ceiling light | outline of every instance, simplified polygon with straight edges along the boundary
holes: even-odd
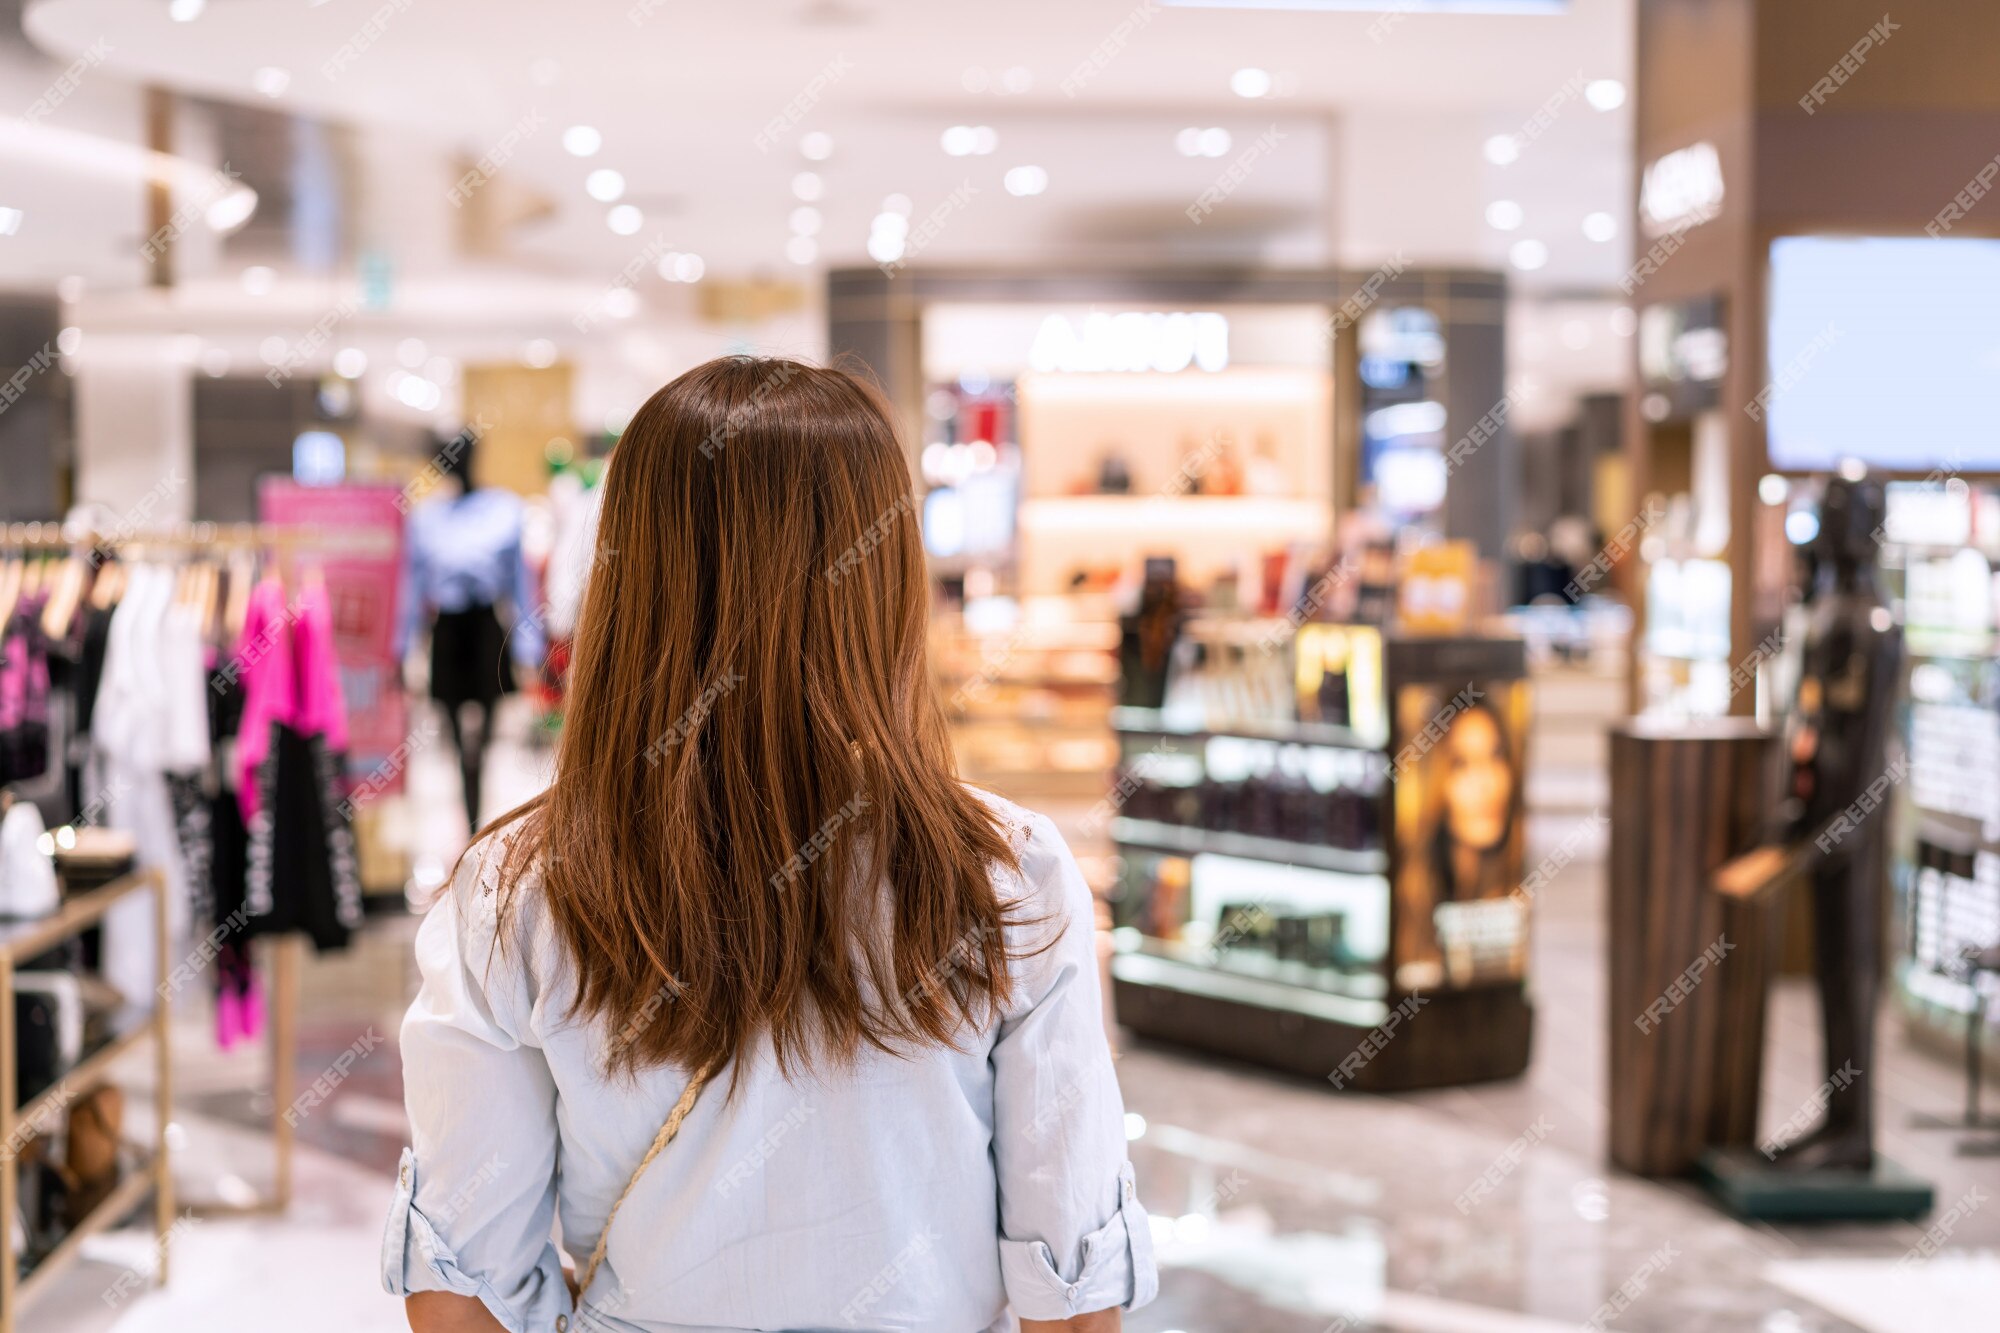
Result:
[[[259,342],[259,356],[266,364],[274,366],[282,364],[290,351],[290,342],[281,335],[270,335]]]
[[[405,367],[414,368],[422,365],[428,357],[427,345],[420,339],[412,337],[399,341],[396,350],[397,361]]]
[[[289,86],[291,76],[287,70],[274,66],[265,66],[256,70],[252,77],[252,85],[255,90],[265,96],[274,99],[282,96]]]
[[[691,253],[680,253],[673,258],[674,280],[685,283],[698,282],[705,274],[705,263],[700,255]]]
[[[884,197],[881,206],[881,212],[904,218],[908,217],[912,211],[913,205],[910,197],[899,192]]]
[[[823,161],[829,159],[833,151],[833,141],[830,135],[821,131],[811,131],[801,136],[799,143],[800,153],[807,159],[813,161]]]
[[[1005,174],[1003,182],[1005,188],[1011,194],[1022,197],[1039,195],[1045,190],[1048,182],[1047,172],[1038,165],[1023,165],[1011,169]]]
[[[80,347],[84,331],[78,326],[66,326],[58,332],[56,343],[58,351],[67,356],[74,356]]]
[[[1612,310],[1609,317],[1609,324],[1613,333],[1621,337],[1628,337],[1633,335],[1637,327],[1637,319],[1635,311],[1630,306],[1619,306]]]
[[[1587,214],[1582,221],[1582,231],[1589,240],[1602,243],[1612,240],[1617,234],[1617,224],[1615,218],[1609,213],[1600,211]]]
[[[1624,105],[1628,91],[1623,83],[1614,79],[1600,79],[1589,82],[1585,87],[1584,96],[1592,107],[1600,111],[1612,111]]]
[[[813,263],[817,256],[817,243],[812,237],[795,235],[788,240],[785,249],[785,253],[788,259],[795,264],[806,265]]]
[[[1270,93],[1273,81],[1269,72],[1256,68],[1245,68],[1236,70],[1230,80],[1230,88],[1236,95],[1248,99],[1262,98]]]
[[[625,286],[615,286],[606,292],[603,301],[603,309],[613,318],[622,320],[631,318],[637,312],[640,303],[638,295],[632,288]]]
[[[871,235],[885,235],[901,238],[908,234],[908,220],[900,214],[886,212],[876,215],[871,225]]]
[[[270,267],[259,265],[244,268],[241,275],[241,284],[245,292],[254,296],[262,296],[268,294],[274,287],[276,274]]]
[[[1485,219],[1490,226],[1497,230],[1510,231],[1518,228],[1524,220],[1524,211],[1516,201],[1502,199],[1490,203],[1485,210]]]
[[[417,411],[428,412],[436,409],[442,401],[442,393],[438,386],[416,375],[404,375],[396,383],[392,391],[395,397],[405,405]]]
[[[1211,127],[1201,131],[1198,142],[1201,155],[1213,158],[1218,158],[1228,153],[1232,141],[1230,133],[1225,129],[1218,127]]]
[[[528,341],[523,350],[522,359],[530,367],[539,369],[551,367],[557,359],[557,347],[551,340],[540,338]]]
[[[191,22],[200,16],[205,10],[206,0],[170,0],[168,7],[169,17],[176,22]]]
[[[791,230],[798,235],[809,236],[817,234],[821,227],[822,217],[819,210],[809,205],[802,205],[792,210],[789,219]]]
[[[358,379],[365,371],[369,362],[365,353],[361,348],[351,346],[340,349],[334,356],[332,364],[336,373],[345,379]]]
[[[906,244],[905,238],[899,234],[877,231],[870,235],[867,247],[870,257],[880,264],[892,263],[902,258]]]
[[[1761,501],[1770,506],[1776,506],[1784,503],[1787,498],[1789,489],[1787,480],[1782,475],[1771,473],[1761,477],[1758,484],[1758,494]]]
[[[258,201],[258,194],[248,186],[236,184],[207,205],[203,212],[204,219],[211,230],[224,235],[231,233],[246,223],[255,211]]]
[[[203,349],[199,357],[199,364],[204,373],[213,378],[220,378],[226,375],[231,367],[233,359],[227,348],[208,346]]]
[[[625,180],[621,173],[608,167],[591,171],[586,179],[586,190],[590,197],[600,202],[610,203],[619,199],[625,193]]]
[[[644,216],[640,209],[630,204],[620,204],[610,209],[606,217],[607,226],[617,235],[634,235],[644,226]]]
[[[579,124],[565,130],[562,139],[563,148],[574,157],[587,158],[596,154],[602,146],[602,135],[594,126]]]
[[[0,236],[10,236],[16,234],[24,218],[23,212],[19,209],[8,207],[0,207]]]
[[[824,191],[824,181],[818,173],[811,171],[801,171],[794,176],[791,184],[792,192],[797,199],[810,203],[822,199]]]
[[[1509,249],[1509,261],[1515,268],[1525,271],[1532,271],[1542,268],[1548,260],[1548,249],[1543,242],[1533,239],[1524,239],[1514,243]]]
[[[983,156],[992,153],[997,147],[997,132],[990,126],[976,126],[954,125],[942,133],[940,142],[943,149],[950,156]]]
[[[1483,147],[1484,155],[1489,162],[1495,165],[1508,165],[1519,159],[1521,148],[1519,140],[1514,135],[1504,134],[1490,137],[1485,142]]]

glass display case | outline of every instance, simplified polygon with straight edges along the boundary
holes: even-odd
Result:
[[[1124,867],[1114,900],[1113,988],[1119,1020],[1135,1031],[1364,1089],[1413,1088],[1513,1075],[1526,1066],[1530,1025],[1525,962],[1531,892],[1523,892],[1523,781],[1530,698],[1519,639],[1408,636],[1366,625],[1289,624],[1279,621],[1190,628],[1159,708],[1117,707],[1111,717],[1121,756],[1112,796],[1100,806]]]

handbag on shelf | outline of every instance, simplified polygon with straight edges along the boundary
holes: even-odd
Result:
[[[81,1097],[69,1107],[65,1144],[64,1175],[70,1226],[78,1225],[98,1204],[115,1190],[120,1178],[124,1093],[119,1087],[106,1085]]]
[[[20,919],[39,918],[55,912],[61,903],[54,861],[41,845],[47,831],[38,807],[26,800],[7,800],[0,816],[0,918]]]

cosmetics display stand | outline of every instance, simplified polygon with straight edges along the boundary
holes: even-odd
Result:
[[[1122,752],[1106,829],[1124,858],[1112,971],[1117,1019],[1136,1033],[1370,1092],[1511,1077],[1526,1068],[1532,1023],[1524,971],[1532,882],[1523,888],[1521,790],[1529,698],[1522,642],[1510,638],[1408,636],[1367,626],[1312,625],[1271,654],[1296,688],[1279,709],[1265,686],[1233,690],[1234,701],[1262,700],[1261,717],[1220,703],[1220,690],[1202,707],[1116,708],[1111,719]],[[1274,622],[1252,622],[1238,638],[1268,643]]]

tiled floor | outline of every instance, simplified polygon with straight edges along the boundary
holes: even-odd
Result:
[[[1540,899],[1535,958],[1536,1051],[1529,1075],[1516,1081],[1400,1097],[1367,1097],[1128,1041],[1120,1060],[1128,1106],[1145,1124],[1132,1145],[1164,1269],[1159,1301],[1126,1320],[1139,1333],[1362,1333],[1526,1333],[1591,1326],[1625,1330],[1748,1330],[1752,1333],[1963,1333],[2000,1328],[1999,1162],[1954,1158],[1952,1135],[1910,1128],[1913,1114],[1955,1110],[1962,1088],[1951,1063],[1910,1050],[1885,1019],[1882,1120],[1887,1153],[1936,1184],[1940,1208],[1964,1214],[1934,1260],[1903,1264],[1926,1234],[1923,1225],[1751,1228],[1724,1218],[1691,1188],[1623,1177],[1604,1163],[1602,848],[1578,859]],[[296,1206],[285,1220],[192,1222],[177,1239],[171,1287],[109,1305],[116,1262],[85,1263],[23,1321],[23,1332],[328,1333],[401,1328],[397,1304],[379,1292],[377,1234],[403,1129],[393,1047],[360,1061],[335,1097],[301,1124]],[[257,1107],[239,1091],[259,1078],[255,1055],[216,1056],[191,1015],[178,1054],[184,1190],[213,1195],[225,1174],[239,1193],[269,1178]],[[390,1035],[407,993],[409,920],[386,920],[346,956],[316,962],[309,977],[300,1076],[309,1080],[368,1029]],[[1784,1120],[1817,1084],[1813,1000],[1802,985],[1785,983],[1776,999],[1766,1093],[1768,1123]],[[453,838],[450,769],[434,754],[414,777],[435,838]],[[1490,1196],[1465,1213],[1453,1201],[1525,1133],[1536,1140]],[[533,784],[534,757],[513,746],[496,755],[496,803]],[[1568,837],[1580,816],[1553,813],[1532,821],[1530,858]],[[144,1264],[148,1242],[130,1233],[93,1248],[104,1259]],[[1634,1294],[1619,1312],[1589,1325],[1623,1284]]]

